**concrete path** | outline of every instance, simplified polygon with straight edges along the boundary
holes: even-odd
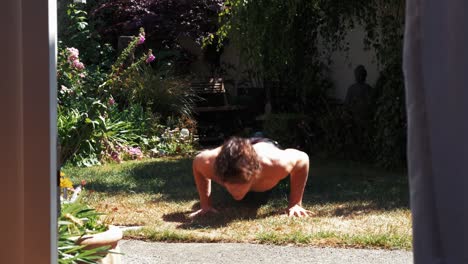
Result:
[[[254,264],[263,263],[261,264],[273,263],[278,264],[283,263],[292,264],[296,263],[307,264],[405,264],[413,264],[412,252],[402,251],[368,250],[354,249],[317,248],[313,247],[278,246],[250,244],[222,243],[158,243],[128,240],[124,240],[120,242],[120,247],[123,253],[122,260],[122,264],[171,264],[188,263],[193,264],[197,263],[208,264],[238,264],[245,263]]]

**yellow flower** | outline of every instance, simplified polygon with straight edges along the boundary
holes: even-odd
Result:
[[[73,184],[71,180],[69,178],[61,177],[60,180],[60,188],[73,188]]]
[[[65,173],[61,171],[60,173],[60,177],[65,177]]]

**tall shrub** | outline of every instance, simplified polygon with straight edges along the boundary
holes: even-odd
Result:
[[[273,111],[284,112],[304,113],[310,116],[312,121],[304,127],[310,128],[318,141],[327,142],[322,148],[332,153],[345,153],[345,156],[364,157],[369,161],[376,161],[383,166],[398,166],[405,157],[401,149],[405,147],[405,121],[401,114],[405,111],[403,102],[403,77],[401,73],[401,50],[405,0],[341,1],[304,0],[296,1],[268,0],[226,0],[224,9],[220,14],[220,27],[215,36],[207,37],[208,42],[218,39],[218,44],[222,45],[226,41],[237,46],[241,51],[241,55],[253,72],[254,77],[261,80],[267,79],[278,82],[279,86],[272,91]],[[372,134],[367,137],[367,141],[361,143],[368,155],[356,155],[355,148],[349,141],[351,134],[347,133],[351,120],[348,116],[347,110],[334,103],[328,96],[331,85],[328,79],[328,64],[332,51],[349,49],[345,41],[346,34],[357,24],[363,25],[366,35],[363,41],[366,46],[375,50],[378,63],[383,71],[376,99],[374,125],[367,128]],[[397,147],[389,148],[389,144],[396,144]],[[385,109],[393,109],[390,113]],[[391,125],[393,129],[387,129]]]
[[[76,31],[71,30],[69,35],[60,36],[57,73],[59,88],[57,96],[58,102],[58,131],[61,148],[61,162],[69,161],[79,165],[89,166],[98,164],[107,157],[118,159],[118,148],[127,150],[131,147],[141,145],[149,131],[142,128],[138,119],[150,119],[144,110],[139,116],[131,115],[124,115],[125,111],[134,112],[139,109],[139,105],[131,106],[126,110],[117,108],[117,104],[112,95],[118,87],[127,81],[128,76],[133,74],[140,65],[151,63],[155,58],[150,50],[131,65],[124,65],[124,61],[135,48],[144,42],[144,31],[140,31],[139,35],[135,37],[128,47],[119,57],[112,66],[104,67],[100,64],[92,66],[86,64],[84,58],[87,54],[74,47],[68,47],[63,43],[74,43],[82,47],[83,38],[88,26],[80,16],[86,17],[86,12],[78,9],[76,5],[70,4],[68,8],[69,21],[75,23],[80,30]]]
[[[215,32],[217,25],[217,14],[221,7],[223,1],[219,0],[171,1],[173,0],[135,0],[131,1],[123,0],[116,0],[112,1],[104,1],[97,5],[91,12],[91,19],[96,26],[97,32],[116,47],[119,35],[132,35],[136,33],[140,27],[145,27],[149,42],[159,43],[162,48],[176,49],[179,47],[177,39],[182,35],[190,37],[198,42],[210,32]]]

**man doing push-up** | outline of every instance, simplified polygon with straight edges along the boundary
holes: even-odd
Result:
[[[193,162],[193,173],[200,200],[201,209],[194,212],[189,216],[193,217],[217,211],[212,205],[211,196],[211,182],[213,181],[225,187],[235,200],[242,200],[248,192],[265,192],[270,190],[274,187],[283,179],[290,175],[290,187],[289,204],[287,210],[288,216],[307,216],[311,213],[302,207],[302,200],[305,186],[307,181],[309,168],[309,159],[307,153],[294,149],[281,149],[274,145],[271,141],[263,139],[251,139],[236,137],[232,137],[219,147],[203,151],[196,156]]]

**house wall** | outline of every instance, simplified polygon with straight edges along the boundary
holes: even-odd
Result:
[[[365,32],[363,26],[357,25],[354,29],[350,31],[346,37],[345,41],[349,43],[349,51],[347,52],[342,51],[334,52],[332,55],[332,63],[330,66],[331,74],[331,78],[335,85],[335,97],[344,100],[347,90],[354,82],[354,69],[361,64],[367,69],[367,83],[373,87],[374,87],[379,73],[379,69],[375,57],[375,52],[372,50],[366,50],[363,43],[363,39],[365,38]]]
[[[354,83],[354,69],[357,65],[361,64],[365,66],[368,72],[367,81],[371,86],[374,86],[379,74],[379,70],[375,58],[375,52],[372,50],[366,50],[364,46],[363,41],[365,34],[364,28],[356,23],[357,26],[347,34],[345,41],[349,42],[349,52],[340,51],[332,53],[332,63],[330,66],[331,74],[331,78],[335,86],[335,90],[333,94],[336,98],[344,100],[348,87]],[[226,73],[225,79],[230,81],[224,85],[231,95],[236,95],[237,91],[236,87],[248,86],[257,88],[258,84],[253,84],[254,80],[249,80],[245,72],[247,66],[239,59],[239,52],[232,46],[226,45],[220,59],[221,63]],[[179,39],[182,46],[191,53],[197,56],[198,60],[191,65],[191,70],[195,75],[200,76],[211,77],[209,67],[204,60],[201,48],[193,41],[187,38]],[[242,82],[248,80],[248,84]]]

